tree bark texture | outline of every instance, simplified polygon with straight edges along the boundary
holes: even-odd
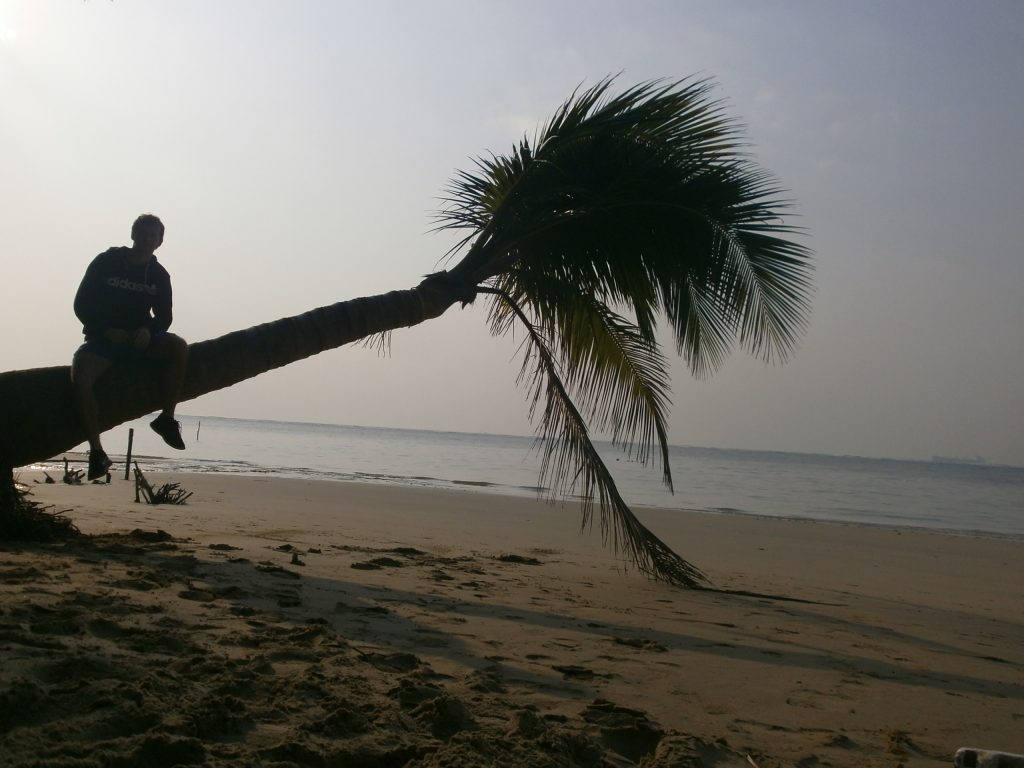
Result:
[[[181,397],[183,402],[227,387],[270,370],[378,333],[415,325],[443,314],[465,291],[442,273],[425,280],[415,288],[341,302],[190,345],[189,359]],[[69,365],[0,373],[0,470],[48,459],[81,443],[86,437],[75,403]],[[149,361],[114,365],[99,381],[96,388],[102,431],[156,410],[161,406],[159,364]]]

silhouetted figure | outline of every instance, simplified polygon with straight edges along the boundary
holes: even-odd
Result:
[[[74,354],[71,373],[78,408],[86,429],[89,446],[89,480],[104,476],[112,464],[101,445],[98,422],[98,406],[94,389],[97,380],[116,362],[149,358],[163,361],[162,411],[150,425],[170,446],[180,450],[185,448],[174,413],[180,393],[188,355],[188,345],[182,338],[167,331],[172,321],[172,293],[170,276],[153,253],[163,243],[164,225],[154,214],[142,214],[135,221],[131,230],[132,247],[113,247],[95,257],[88,267],[75,297],[74,311],[83,324],[85,342]]]

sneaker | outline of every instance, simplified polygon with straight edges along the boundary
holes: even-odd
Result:
[[[106,476],[110,467],[112,466],[112,462],[102,450],[89,452],[89,461],[87,479],[90,481],[102,478]]]
[[[172,418],[162,415],[150,423],[151,428],[159,435],[160,435],[166,444],[178,450],[184,450],[186,447],[180,432],[180,423]]]

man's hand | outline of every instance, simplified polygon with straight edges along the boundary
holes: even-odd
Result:
[[[117,328],[109,328],[104,333],[105,338],[109,341],[116,344],[129,344],[132,340],[131,335],[125,330]]]
[[[149,346],[151,339],[150,329],[143,327],[136,330],[132,338],[132,343],[137,350],[144,350]]]

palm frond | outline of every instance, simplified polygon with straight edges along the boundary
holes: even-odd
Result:
[[[640,522],[622,498],[611,475],[592,442],[585,420],[566,391],[553,354],[546,341],[514,301],[500,289],[482,288],[482,292],[495,294],[522,323],[527,331],[528,352],[524,357],[520,380],[529,380],[532,419],[539,405],[543,405],[538,432],[543,436],[556,436],[555,440],[541,438],[541,483],[550,483],[554,495],[578,494],[582,500],[581,528],[591,526],[596,494],[602,539],[637,565],[642,572],[680,586],[699,587],[708,580],[697,567],[680,557]]]
[[[510,283],[507,292],[499,278],[494,281],[507,300],[493,302],[490,312],[492,334],[504,335],[512,317],[523,313],[511,308],[528,306],[531,313],[530,325],[562,363],[565,387],[581,406],[589,424],[595,429],[610,436],[613,443],[620,446],[633,458],[645,464],[650,460],[652,447],[658,445],[664,483],[671,489],[672,481],[668,452],[666,420],[668,407],[669,378],[666,359],[635,325],[592,296],[579,293],[577,287],[549,278],[527,286],[520,280]],[[558,435],[540,433],[543,442],[558,440]]]

